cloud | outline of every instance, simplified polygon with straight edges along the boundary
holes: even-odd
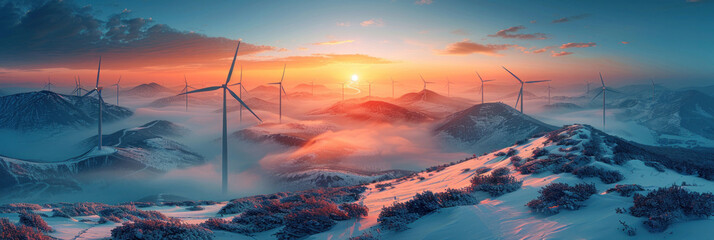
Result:
[[[563,51],[559,52],[551,51],[551,56],[556,57],[566,56],[569,55],[573,54],[573,52],[569,52]]]
[[[620,43],[625,44],[629,44],[629,42],[627,41],[623,41]]]
[[[531,20],[530,23],[533,24],[537,23],[537,21],[535,20]]]
[[[354,40],[341,40],[343,41],[335,40],[331,40],[333,41],[321,42],[311,44],[313,45],[336,45],[350,43],[354,42]]]
[[[520,46],[516,46],[514,47],[518,49],[522,52],[528,54],[537,54],[545,52],[554,47],[551,46],[544,47],[542,48],[538,48],[534,47],[528,48]]]
[[[585,18],[589,16],[588,14],[583,14],[574,16],[566,17],[565,17],[553,20],[552,23],[562,23]]]
[[[337,22],[336,25],[338,26],[345,27],[349,27],[351,24],[348,22]]]
[[[300,56],[293,56],[255,60],[244,60],[240,62],[248,68],[255,69],[270,69],[279,68],[286,64],[291,68],[310,68],[324,66],[332,64],[389,64],[395,62],[382,58],[360,54],[310,54],[312,55]]]
[[[539,40],[546,39],[548,38],[546,34],[542,33],[524,34],[517,34],[516,32],[527,28],[521,25],[520,26],[516,26],[505,29],[499,31],[495,34],[491,35],[487,35],[490,37],[497,37],[509,39],[534,40]]]
[[[451,31],[452,34],[459,35],[468,35],[470,34],[466,31],[462,29],[458,29]]]
[[[302,47],[298,47],[297,50],[304,51],[308,50],[308,48]]]
[[[373,26],[384,26],[384,23],[382,19],[381,18],[373,19],[375,18],[368,20],[366,20],[360,23],[360,25],[364,27]]]
[[[453,43],[448,45],[445,50],[439,52],[448,55],[464,55],[476,53],[486,55],[498,55],[498,51],[504,50],[513,45],[503,44],[481,44],[473,42],[467,39],[463,40],[464,41]]]
[[[80,7],[66,1],[48,1],[42,4],[37,4],[22,12],[11,2],[0,8],[0,36],[8,36],[0,38],[0,66],[10,69],[31,69],[54,68],[88,69],[95,68],[98,57],[103,56],[103,69],[120,69],[199,64],[211,64],[224,63],[234,50],[238,41],[220,37],[211,37],[191,32],[178,30],[163,24],[155,24],[151,18],[131,18],[127,12],[112,15],[105,21],[90,15],[93,11],[90,6]],[[242,56],[272,51],[281,51],[284,49],[271,46],[254,44],[243,42],[238,54]]]
[[[416,3],[414,4],[421,5],[428,5],[433,3],[433,0],[418,0],[414,2]]]
[[[590,42],[586,43],[570,43],[562,44],[559,49],[576,48],[580,48],[595,47],[596,45],[597,44],[593,42]]]

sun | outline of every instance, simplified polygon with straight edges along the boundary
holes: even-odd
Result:
[[[351,80],[355,82],[358,81],[358,75],[354,74],[351,76]]]

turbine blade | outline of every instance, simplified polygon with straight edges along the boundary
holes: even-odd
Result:
[[[548,82],[552,80],[537,80],[535,81],[527,81],[524,83],[533,83],[544,82]]]
[[[419,75],[422,81],[426,84],[427,83],[424,79],[422,75],[421,74]]]
[[[487,82],[496,81],[492,79],[490,80],[483,80],[483,82]]]
[[[603,93],[603,90],[600,90],[597,95],[594,96],[591,100],[592,101],[596,99],[594,98],[596,98]]]
[[[96,91],[97,90],[92,90],[90,91],[81,97],[85,97]]]
[[[245,104],[231,89],[227,88],[226,88],[231,95],[238,101],[239,101],[241,105],[242,105],[254,115],[258,120],[262,122],[262,119],[261,119]]]
[[[229,71],[227,79],[225,83],[227,85],[230,81],[233,70],[237,56],[237,53],[239,49],[240,45],[241,42],[239,40],[238,43],[236,50],[234,54],[234,57]]]
[[[241,85],[241,83],[234,83],[236,84],[231,84],[227,86],[232,86]]]
[[[101,57],[100,55],[99,60],[98,69],[96,82],[95,87],[96,88],[98,88],[99,80],[100,73],[101,63]]]
[[[273,83],[266,83],[269,84],[282,84],[279,82],[275,82]]]
[[[222,88],[222,86],[212,86],[214,87],[209,87],[195,90],[179,94],[180,95],[195,93],[200,92],[204,92],[216,90]]]
[[[240,86],[245,92],[249,92],[248,91],[244,86],[242,83]]]
[[[285,63],[284,68],[281,78],[280,83],[282,83],[284,78],[286,66],[286,65]]]
[[[605,87],[604,81],[601,73],[599,73],[600,79],[603,87]]]
[[[481,81],[481,82],[485,82],[484,81],[478,72],[476,72],[478,76]]]
[[[618,93],[622,93],[622,92],[615,90],[611,88],[606,87],[605,90],[611,92]]]
[[[283,93],[287,96],[287,94],[284,88],[283,87],[281,83],[280,87]]]
[[[503,66],[501,67],[509,73],[520,82],[523,83],[523,81],[510,71]]]
[[[514,107],[515,108],[517,108],[519,102],[521,97],[521,91],[519,91],[519,93],[517,97],[517,101]]]

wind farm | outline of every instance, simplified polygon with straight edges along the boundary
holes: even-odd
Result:
[[[714,222],[714,99],[713,72],[706,54],[710,49],[708,26],[714,5],[711,1],[635,2],[430,1],[323,1],[193,2],[129,1],[109,3],[76,0],[0,1],[0,97],[0,239],[610,239],[708,239],[707,230]],[[96,84],[87,88],[87,78]]]

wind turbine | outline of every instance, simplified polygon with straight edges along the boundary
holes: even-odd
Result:
[[[653,79],[651,79],[652,87],[652,101],[656,100],[655,99],[656,94],[655,91],[655,83]]]
[[[482,102],[483,105],[484,101],[484,83],[494,81],[496,80],[483,80],[479,73],[477,72],[476,72],[481,82],[481,88]]]
[[[395,96],[394,91],[395,93],[394,89],[394,85],[395,81],[394,82],[393,78],[390,77],[392,84],[392,98],[396,97]]]
[[[223,120],[222,143],[222,193],[225,194],[227,193],[228,177],[228,173],[227,146],[228,148],[227,139],[227,123],[226,100],[226,92],[230,93],[241,105],[246,107],[258,120],[262,121],[233,91],[228,88],[228,83],[230,82],[232,73],[240,44],[240,41],[239,41],[227,78],[226,82],[220,86],[216,86],[208,87],[187,92],[178,95],[190,94],[192,93],[212,91],[220,89],[224,90],[223,91]]]
[[[585,80],[586,86],[586,94],[589,94],[590,90],[590,86],[591,82],[589,80]]]
[[[548,105],[552,104],[551,103],[551,89],[553,89],[550,84],[549,82],[547,86],[548,94]]]
[[[48,82],[43,88],[43,89],[46,88],[49,90],[47,91],[51,91],[51,87],[55,85],[53,84],[52,83],[50,79],[50,77],[48,77]]]
[[[599,73],[600,78],[602,86],[601,90],[599,91],[597,95],[595,95],[591,101],[598,97],[598,96],[602,94],[603,102],[603,129],[605,126],[605,120],[606,116],[605,113],[606,109],[605,100],[605,92],[608,91],[618,93],[620,92],[611,89],[607,87],[606,86],[605,84],[601,73]]]
[[[97,73],[97,77],[94,89],[88,92],[84,95],[81,97],[85,97],[95,92],[97,92],[97,96],[99,101],[98,112],[98,142],[97,149],[100,150],[102,149],[102,112],[103,104],[104,102],[101,94],[103,89],[103,87],[99,87],[99,81],[101,65],[101,55],[99,58],[98,70]]]
[[[374,82],[370,81],[368,82],[368,86],[369,92],[368,90],[369,93],[368,98],[371,98],[371,84]]]
[[[282,98],[283,92],[286,96],[287,94],[284,89],[282,84],[284,79],[286,65],[284,65],[284,68],[282,76],[280,82],[268,83],[271,84],[279,85],[279,123],[283,122],[282,121]]]
[[[523,113],[523,107],[524,103],[523,94],[524,85],[527,84],[531,83],[548,82],[552,80],[543,80],[527,81],[523,81],[514,74],[504,67],[502,66],[504,69],[520,82],[520,88],[519,93],[515,107],[519,106],[518,105],[519,99],[521,103],[521,113]]]
[[[433,82],[428,82],[424,80],[423,76],[420,75],[420,77],[423,82],[423,93],[422,100],[425,100],[426,98],[426,94],[427,94],[426,90],[427,84],[431,83],[435,83]]]
[[[118,107],[119,103],[119,90],[120,86],[119,84],[121,80],[121,74],[117,82],[115,82],[117,83],[112,85],[112,86],[116,86],[116,104]]]
[[[243,99],[242,98],[242,93],[244,89],[247,93],[248,92],[247,89],[246,90],[242,81],[242,74],[243,70],[242,69],[242,64],[241,66],[239,82],[231,85],[230,86],[240,85],[239,92],[239,98]],[[239,119],[240,124],[242,124],[242,117],[243,105],[240,105],[239,117],[240,121]]]
[[[450,87],[451,83],[449,79],[447,77],[447,97],[450,97]]]
[[[188,95],[186,93],[188,92],[189,88],[192,89],[196,89],[188,85],[187,80],[185,75],[184,74],[185,85],[184,89],[181,90],[182,93],[186,95],[185,98],[185,111],[187,111],[188,107]]]
[[[74,94],[79,97],[82,93],[80,92],[83,90],[88,91],[81,87],[81,81],[80,81],[78,76],[75,76],[75,89],[70,93],[73,94]]]

